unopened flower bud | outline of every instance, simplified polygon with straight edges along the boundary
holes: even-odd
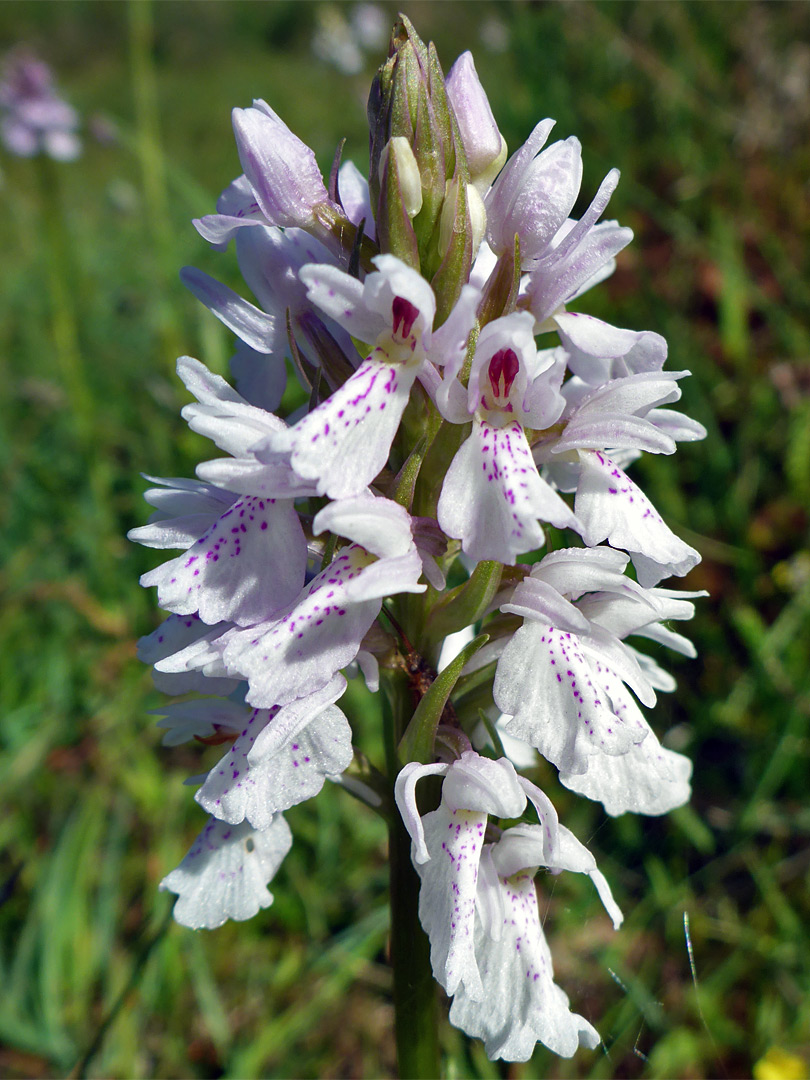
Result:
[[[314,220],[314,207],[330,201],[313,151],[298,138],[266,103],[257,100],[250,109],[233,109],[233,124],[240,161],[262,211],[271,223],[284,227],[308,227]]]
[[[453,233],[459,226],[457,209],[458,205],[459,181],[455,180],[449,183],[440,218],[439,251],[443,257],[448,251],[453,237]],[[474,257],[486,232],[486,210],[482,199],[474,184],[465,184],[472,253]]]
[[[387,143],[380,158],[379,175],[382,186],[385,171],[388,166],[390,155],[396,159],[396,168],[401,202],[408,216],[412,218],[421,210],[423,199],[420,172],[412,149],[407,139],[401,136],[396,136]]]
[[[448,182],[454,178],[468,179],[466,159],[445,89],[445,81],[433,44],[425,46],[405,16],[401,16],[392,36],[389,59],[379,69],[369,101],[369,116],[371,124],[371,173],[369,187],[382,250],[390,250],[421,271],[429,281],[438,270],[437,251],[439,220]],[[418,212],[409,213],[407,227],[397,217],[403,211],[393,201],[383,182],[382,161],[390,142],[399,136],[408,142],[418,169],[421,197]]]
[[[471,52],[465,52],[457,60],[446,78],[446,91],[457,121],[469,168],[471,179],[481,194],[486,191],[501,169],[506,159],[507,147],[494,119],[486,94],[478,78]]]

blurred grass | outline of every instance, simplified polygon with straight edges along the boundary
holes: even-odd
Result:
[[[122,537],[146,515],[139,472],[186,476],[210,450],[180,422],[173,358],[187,350],[223,372],[230,346],[225,332],[182,290],[175,271],[190,261],[239,287],[234,258],[209,251],[190,225],[239,170],[229,125],[230,108],[264,96],[328,165],[338,137],[361,165],[365,148],[363,98],[375,58],[362,76],[344,76],[311,56],[316,4],[164,3],[155,6],[46,1],[0,5],[0,48],[27,42],[55,66],[61,87],[87,120],[114,126],[114,142],[88,140],[82,160],[39,176],[37,163],[2,158],[0,300],[0,491],[3,617],[0,628],[0,980],[0,1074],[14,1076],[380,1076],[394,1073],[385,919],[385,832],[333,788],[289,814],[295,845],[273,885],[275,904],[251,922],[197,935],[165,922],[171,902],[156,886],[181,857],[204,820],[182,780],[211,766],[217,750],[162,750],[149,710],[159,703],[132,643],[159,619],[136,578],[155,560]],[[435,40],[446,68],[469,47],[511,148],[546,114],[584,143],[584,200],[614,163],[624,172],[610,212],[637,231],[613,279],[587,297],[587,309],[619,325],[664,332],[673,369],[690,367],[683,408],[708,426],[709,441],[636,466],[640,479],[662,512],[705,556],[685,585],[712,590],[690,629],[700,660],[674,664],[680,689],[660,702],[653,723],[696,762],[693,804],[662,820],[610,819],[542,774],[563,819],[595,851],[628,917],[615,936],[586,884],[562,878],[540,884],[559,981],[604,1037],[605,1048],[565,1063],[540,1050],[527,1066],[498,1066],[447,1028],[448,1076],[745,1077],[770,1050],[808,1059],[810,1040],[808,721],[810,714],[810,283],[809,244],[810,7],[800,3],[445,3],[408,6],[419,33]],[[58,264],[76,334],[81,379],[70,381],[53,332],[54,212],[67,239]],[[351,718],[374,738],[375,707],[353,690]]]

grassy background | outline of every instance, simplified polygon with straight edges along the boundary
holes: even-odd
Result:
[[[4,156],[0,211],[0,447],[2,535],[0,658],[0,1074],[7,1076],[380,1076],[394,1073],[385,907],[385,835],[379,822],[333,789],[288,814],[296,842],[274,883],[275,905],[250,922],[199,935],[166,923],[172,900],[155,887],[182,856],[204,820],[182,780],[214,763],[217,750],[161,748],[150,710],[160,701],[134,654],[134,639],[158,623],[153,597],[136,584],[155,557],[124,541],[126,529],[145,520],[140,473],[187,476],[210,449],[181,424],[174,358],[188,351],[224,372],[230,346],[226,332],[179,286],[177,268],[190,262],[239,287],[233,254],[211,253],[190,225],[239,170],[229,125],[230,108],[264,96],[328,165],[338,137],[361,165],[365,148],[363,99],[376,57],[362,76],[343,76],[311,54],[317,4],[45,2],[0,4],[0,48],[25,41],[55,66],[62,89],[90,125],[115,137],[88,141],[80,162],[50,168]],[[559,787],[550,770],[540,778],[566,822],[596,853],[628,918],[614,936],[589,885],[572,877],[539,883],[559,980],[604,1038],[605,1047],[563,1062],[541,1050],[527,1066],[496,1066],[447,1027],[449,1077],[788,1077],[806,1075],[810,1030],[808,719],[810,712],[810,372],[808,220],[810,160],[810,5],[785,3],[444,3],[407,6],[420,34],[435,39],[446,70],[461,50],[471,48],[510,149],[546,114],[584,143],[586,199],[612,164],[624,172],[610,212],[637,232],[613,279],[587,298],[587,309],[619,325],[660,330],[670,341],[670,367],[695,373],[684,385],[685,409],[708,426],[708,441],[635,467],[658,508],[705,557],[685,585],[712,590],[690,630],[701,660],[674,664],[680,689],[660,702],[653,722],[696,762],[693,804],[663,820],[613,819]],[[375,707],[354,694],[352,720],[375,738]]]

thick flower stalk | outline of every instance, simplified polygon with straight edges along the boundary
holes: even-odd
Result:
[[[211,817],[181,863],[161,884],[178,895],[175,917],[194,929],[249,918],[273,902],[268,887],[294,838],[283,814],[334,782],[386,819],[391,837],[392,952],[401,1075],[439,1076],[434,984],[451,996],[450,1021],[484,1043],[489,1057],[525,1062],[540,1042],[564,1057],[600,1041],[592,1020],[576,1013],[554,979],[551,952],[540,918],[536,874],[566,870],[589,876],[615,928],[623,918],[593,855],[563,826],[542,787],[552,768],[566,787],[619,813],[663,814],[689,799],[691,763],[656,734],[644,711],[675,682],[644,650],[645,638],[691,656],[691,644],[669,624],[692,617],[696,593],[661,587],[662,578],[686,574],[700,558],[665,522],[627,470],[642,453],[671,454],[679,441],[703,438],[701,425],[671,409],[686,371],[665,372],[666,342],[654,332],[629,330],[568,309],[582,292],[609,275],[631,231],[601,217],[619,178],[612,169],[579,221],[571,218],[582,178],[581,146],[574,136],[547,145],[554,121],[544,119],[510,157],[469,54],[459,57],[445,81],[438,59],[402,18],[369,95],[370,176],[346,161],[325,181],[312,152],[262,100],[233,114],[241,174],[196,228],[218,249],[234,245],[252,300],[191,267],[183,270],[185,284],[236,336],[232,384],[186,356],[177,371],[193,398],[183,417],[222,452],[199,465],[196,479],[154,479],[145,496],[156,512],[131,538],[173,554],[141,578],[170,615],[139,647],[160,688],[176,698],[161,711],[166,746],[194,739],[207,748],[195,799]],[[370,761],[339,703],[350,678],[385,696],[385,761]],[[289,363],[299,379],[298,406],[279,414]]]

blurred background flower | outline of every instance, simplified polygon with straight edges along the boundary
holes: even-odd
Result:
[[[0,82],[0,108],[2,115],[0,122],[0,137],[9,152],[24,157],[30,157],[43,152],[58,161],[73,161],[81,154],[81,143],[76,133],[79,123],[78,113],[57,94],[52,73],[48,65],[31,53],[21,49],[14,51],[6,57]]]

